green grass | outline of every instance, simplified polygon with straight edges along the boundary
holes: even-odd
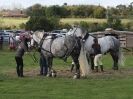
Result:
[[[132,81],[133,83],[133,78],[124,78],[118,79],[114,78],[102,79],[86,79],[74,80],[66,78],[55,78],[57,79],[49,78],[40,78],[34,77],[36,78],[21,78],[23,79],[17,78],[7,78],[3,80],[0,81],[0,98],[3,99],[132,99],[133,95],[132,94],[133,90],[132,86],[133,88]]]
[[[133,91],[133,79],[132,75],[125,74],[125,75],[119,71],[122,75],[116,75],[115,73],[111,75],[103,75],[105,74],[99,75],[92,75],[86,78],[86,79],[82,78],[77,80],[67,77],[63,77],[57,76],[57,78],[51,78],[36,76],[27,76],[23,78],[19,78],[15,75],[15,67],[16,67],[14,58],[15,52],[3,51],[0,50],[0,99],[132,99],[133,95],[132,93]],[[32,71],[34,69],[39,69],[38,63],[33,63],[33,61],[30,57],[29,55],[25,55],[24,58],[24,64],[25,62],[24,70]],[[61,60],[57,59],[54,60],[54,68],[63,70],[66,69],[70,69],[71,60],[69,57],[68,62],[69,63],[65,63]],[[103,61],[105,69],[110,69],[111,71],[112,65],[112,58],[107,55],[103,57]],[[126,66],[124,67],[119,67],[122,68],[127,68],[132,69],[133,64],[132,60],[133,56],[131,55],[126,55],[127,60],[126,61]],[[38,57],[38,54],[35,55]],[[11,74],[12,71],[14,74]]]
[[[80,23],[78,22],[83,21],[93,23],[101,23],[106,22],[106,19],[102,19],[88,18],[63,18],[62,17],[61,22],[66,23],[72,24],[73,23],[77,22]]]
[[[0,21],[2,24],[0,25],[8,27],[13,27],[14,26],[19,27],[20,24],[25,23],[28,21],[28,18],[4,18],[0,17]]]
[[[72,24],[76,22],[78,23],[82,21],[83,21],[91,23],[104,23],[108,21],[106,19],[102,19],[90,18],[63,18],[62,17],[61,22],[66,23]],[[126,23],[131,21],[131,19],[122,19],[122,23]]]
[[[76,23],[80,23],[78,22],[83,21],[93,23],[103,23],[107,21],[106,19],[102,19],[90,18],[62,18],[61,21],[63,23],[67,23],[72,24],[76,22]],[[26,23],[28,20],[28,18],[1,18],[0,16],[0,22],[2,22],[2,25],[5,26],[9,27],[11,26],[14,27],[12,26],[20,27],[18,26],[22,23]],[[132,21],[129,19],[122,19],[122,23],[126,23]]]

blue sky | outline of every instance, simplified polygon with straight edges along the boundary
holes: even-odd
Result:
[[[63,3],[67,3],[69,5],[84,4],[90,4],[88,5],[92,4],[95,5],[99,5],[99,4],[105,7],[110,6],[115,6],[121,4],[129,5],[132,1],[133,3],[133,0],[0,0],[0,8],[12,8],[16,7],[21,8],[25,8],[37,3],[41,3],[40,4],[49,6],[50,5],[62,5]]]

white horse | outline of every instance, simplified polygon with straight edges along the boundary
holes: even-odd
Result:
[[[78,59],[80,52],[80,44],[78,40],[73,34],[71,35],[61,36],[57,37],[49,36],[43,36],[45,35],[44,32],[35,32],[32,37],[33,37],[31,45],[33,46],[34,45],[34,41],[38,43],[36,44],[39,44],[41,48],[41,51],[46,59],[49,69],[48,74],[48,76],[52,76],[52,66],[53,58],[56,57],[64,59],[68,57],[69,56],[71,56],[74,61],[76,64],[76,71],[74,77],[75,78],[79,78],[80,76],[79,63]]]
[[[117,37],[111,36],[103,36],[105,37],[98,38],[98,41],[101,47],[101,51],[103,55],[104,54],[108,52],[110,52],[110,53],[112,57],[114,62],[113,67],[114,70],[118,70],[118,63],[123,64],[123,59],[122,61],[123,56],[122,58],[123,55],[120,49],[120,43],[119,39],[115,38]],[[94,68],[93,59],[94,58],[90,56],[94,54],[94,49],[93,51],[92,44],[94,43],[93,41],[95,37],[87,33],[88,32],[84,29],[79,27],[76,27],[74,28],[70,31],[69,30],[69,34],[73,33],[75,30],[75,33],[76,37],[80,37],[83,41],[84,49],[86,50],[88,58],[89,57],[91,57],[92,66],[91,67],[92,71]]]

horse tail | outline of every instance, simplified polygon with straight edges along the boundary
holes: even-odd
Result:
[[[123,53],[121,48],[119,48],[119,57],[118,55],[119,59],[118,62],[120,66],[124,66],[125,64],[125,57]]]
[[[90,74],[89,73],[91,72],[90,66],[89,66],[86,54],[86,52],[83,46],[81,48],[79,59],[80,68],[82,75],[82,76],[86,76]]]

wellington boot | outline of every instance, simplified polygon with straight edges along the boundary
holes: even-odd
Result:
[[[103,65],[100,65],[101,72],[104,72],[103,67]]]

